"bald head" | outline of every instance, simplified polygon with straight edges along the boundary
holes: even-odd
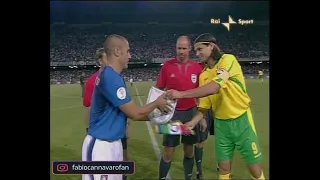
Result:
[[[177,40],[176,46],[177,56],[179,60],[183,62],[189,59],[189,53],[191,49],[191,42],[189,37],[187,36],[180,36]]]
[[[107,38],[104,44],[104,50],[107,56],[111,56],[116,50],[120,50],[129,45],[127,39],[122,36],[114,34],[112,35],[107,36]]]
[[[178,37],[177,41],[177,45],[179,43],[185,43],[185,42],[189,45],[187,46],[191,46],[191,41],[189,37],[187,36],[183,36],[185,35]]]

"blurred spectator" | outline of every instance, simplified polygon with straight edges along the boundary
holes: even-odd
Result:
[[[80,25],[54,24],[50,26],[50,62],[57,62],[80,61],[96,61],[95,50],[102,47],[106,36],[109,34],[120,34],[127,38],[130,44],[130,49],[132,57],[131,61],[142,61],[150,63],[153,58],[165,58],[167,59],[175,57],[175,44],[178,36],[183,35],[188,35],[193,40],[200,34],[208,32],[215,36],[220,47],[225,53],[231,53],[235,55],[239,58],[256,58],[260,56],[268,56],[269,46],[268,27],[264,26],[245,26],[235,27],[228,33],[224,27],[220,27],[202,25],[202,27],[191,25],[160,25],[153,26],[141,24],[137,24],[133,26],[127,25],[108,24],[92,25]],[[63,84],[68,82],[73,83],[78,83],[82,71],[86,75],[85,79],[97,70],[95,69],[71,69],[67,70],[51,70],[50,75],[51,83],[59,82]],[[122,74],[126,81],[131,77],[136,81],[143,80],[141,81],[156,80],[160,68],[139,68],[137,69],[127,69]],[[241,62],[244,74],[252,74],[256,75],[258,70],[265,69],[265,74],[268,74],[269,65],[265,63],[259,65],[246,63]],[[191,58],[196,59],[193,49],[191,52]]]
[[[264,26],[250,26],[234,28],[232,31],[228,32],[222,27],[218,28],[211,26],[199,28],[198,26],[174,27],[168,26],[161,26],[157,27],[140,25],[134,26],[104,25],[70,25],[61,24],[57,25],[51,25],[50,40],[50,58],[51,62],[72,61],[95,61],[95,56],[94,54],[96,49],[102,47],[106,35],[116,33],[124,36],[129,40],[132,57],[132,61],[150,61],[154,58],[171,58],[175,56],[175,44],[177,37],[183,34],[187,34],[193,41],[199,34],[205,33],[203,29],[213,34],[216,38],[219,45],[223,51],[232,53],[239,57],[251,58],[255,57],[268,55],[269,45],[268,28]],[[191,52],[191,57],[196,59],[194,51]]]

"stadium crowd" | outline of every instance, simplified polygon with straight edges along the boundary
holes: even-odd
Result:
[[[269,48],[269,36],[266,26],[252,26],[242,27],[226,33],[226,30],[221,27],[217,28],[212,26],[200,28],[197,26],[160,26],[162,27],[135,24],[134,26],[126,25],[109,25],[105,24],[95,25],[78,25],[54,24],[50,26],[50,62],[83,61],[96,61],[95,50],[102,47],[105,37],[109,34],[120,34],[124,36],[129,40],[130,46],[130,52],[132,56],[131,62],[138,61],[142,61],[148,63],[153,63],[152,58],[170,58],[175,57],[175,43],[178,36],[185,34],[189,36],[193,42],[195,37],[205,32],[198,30],[205,28],[207,33],[213,31],[220,48],[225,52],[234,54],[239,58],[255,58],[261,56],[268,56]],[[73,83],[78,81],[83,71],[86,78],[98,69],[91,69],[84,69],[54,70],[50,72],[51,83],[60,82],[69,82]],[[136,80],[155,80],[158,74],[160,68],[141,68],[137,69],[128,69],[122,73],[126,80],[132,77]],[[257,74],[258,69],[264,69],[268,74],[268,64],[263,63],[263,66],[250,64],[243,65],[243,70],[245,74]],[[197,59],[193,50],[191,52],[191,58]]]
[[[197,28],[197,26],[187,27],[166,27],[132,26],[125,27],[113,25],[109,26],[103,24],[94,26],[90,25],[85,26],[67,25],[61,24],[63,25],[51,25],[50,40],[50,58],[51,62],[68,61],[90,61],[95,60],[94,54],[96,49],[102,47],[106,35],[115,33],[120,34],[127,38],[130,43],[130,49],[132,56],[132,61],[150,61],[154,58],[170,58],[175,56],[175,44],[177,37],[183,34],[187,34],[192,40],[200,34],[205,33]],[[268,29],[263,26],[251,26],[253,27],[240,28],[236,32],[236,30],[226,33],[224,29],[213,29],[216,33],[214,34],[220,47],[226,52],[231,52],[237,56],[246,58],[260,56],[262,55],[267,56],[269,51],[269,44]],[[191,58],[196,58],[193,50],[191,54]],[[214,28],[210,26],[205,29]]]

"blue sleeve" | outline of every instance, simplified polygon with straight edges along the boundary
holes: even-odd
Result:
[[[99,77],[100,78],[99,82],[97,86],[105,98],[109,100],[114,107],[118,107],[127,103],[131,101],[131,98],[124,81],[120,75],[115,73],[114,71],[109,69],[105,69],[101,74]]]

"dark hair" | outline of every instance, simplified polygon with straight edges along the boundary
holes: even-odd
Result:
[[[205,33],[200,35],[195,39],[194,44],[199,43],[203,44],[208,46],[210,43],[214,43],[215,45],[215,46],[211,54],[212,58],[215,60],[219,60],[222,56],[224,54],[217,45],[216,42],[216,38],[214,36],[209,33]]]

